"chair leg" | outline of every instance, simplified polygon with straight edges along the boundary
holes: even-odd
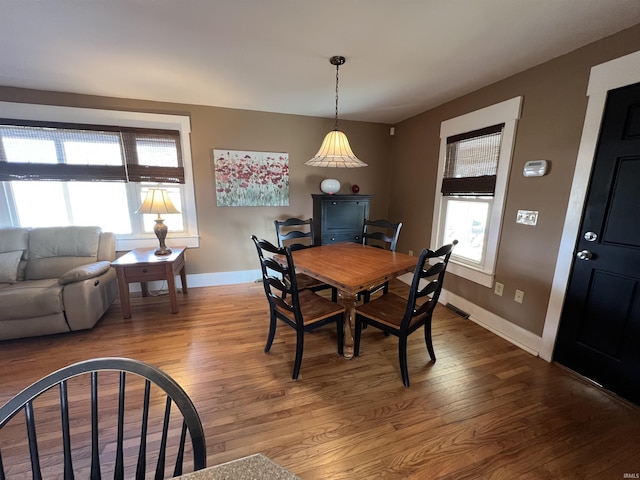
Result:
[[[297,331],[296,352],[293,371],[292,378],[293,380],[297,380],[301,366],[302,358],[304,343],[304,332],[302,329],[298,329]]]
[[[403,383],[406,387],[410,387],[409,381],[409,377],[407,363],[407,336],[402,334],[399,338],[399,359],[400,367]]]
[[[369,291],[365,291],[363,297],[363,303],[368,303],[370,301],[371,295]]]
[[[355,357],[359,356],[360,342],[362,329],[364,321],[361,317],[357,316],[356,317],[355,329],[354,336],[354,355]]]
[[[344,352],[344,323],[343,318],[338,318],[336,321],[337,340],[338,350],[338,354],[342,356]]]
[[[425,323],[424,328],[424,333],[426,345],[431,359],[435,364],[436,358],[432,342],[431,321],[431,319]]]
[[[275,334],[276,328],[276,319],[275,315],[272,311],[271,313],[270,320],[270,324],[268,336],[266,344],[264,350],[265,354],[269,352],[273,342]]]

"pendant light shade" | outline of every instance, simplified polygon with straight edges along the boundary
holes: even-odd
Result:
[[[356,157],[351,148],[345,134],[338,129],[338,102],[339,66],[345,63],[345,57],[339,56],[334,56],[330,58],[330,63],[336,66],[336,91],[335,114],[335,123],[334,130],[330,132],[326,135],[322,144],[315,157],[305,162],[305,165],[319,167],[352,168],[365,167],[368,165]]]
[[[320,167],[354,168],[367,166],[367,164],[358,159],[352,151],[347,138],[345,134],[338,130],[333,130],[326,135],[319,150],[314,157],[306,162],[305,165]]]

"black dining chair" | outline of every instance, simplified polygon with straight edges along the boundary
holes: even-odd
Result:
[[[0,435],[0,439],[9,438],[10,444],[0,441],[0,479],[6,479],[5,469],[22,462],[30,465],[32,479],[63,476],[66,480],[76,477],[96,479],[103,477],[145,479],[151,474],[155,480],[182,475],[186,454],[192,453],[193,461],[188,463],[195,470],[206,468],[206,447],[203,427],[194,405],[187,394],[174,379],[158,368],[137,360],[126,358],[97,358],[73,364],[51,373],[25,389],[0,408]],[[16,451],[20,445],[24,447],[22,457]],[[3,457],[3,451],[12,452],[11,456]]]
[[[394,223],[384,219],[377,220],[365,220],[363,224],[362,239],[362,244],[390,250],[395,252],[400,231],[402,227],[402,222]],[[372,295],[380,291],[384,293],[388,293],[388,282],[384,282],[383,284],[377,285],[361,292],[359,292],[359,296],[362,297],[364,303],[369,302]]]
[[[253,234],[252,239],[256,247],[260,262],[265,293],[269,304],[270,324],[267,341],[264,349],[265,353],[270,351],[275,336],[277,319],[281,321],[296,331],[296,351],[292,377],[295,381],[298,377],[301,365],[304,345],[304,334],[335,321],[337,337],[338,354],[343,355],[343,330],[344,308],[310,290],[299,290],[290,247],[278,248],[266,240],[260,240]],[[280,256],[278,260],[274,259],[274,255]]]
[[[281,221],[279,219],[274,221],[278,245],[281,249],[288,246],[293,252],[294,251],[314,246],[314,228],[312,219],[289,218]],[[298,273],[296,276],[299,290],[309,289],[315,292],[331,289],[331,298],[333,302],[337,302],[337,289],[331,286],[305,274]]]
[[[398,351],[400,368],[403,382],[406,387],[410,386],[407,362],[407,338],[420,327],[424,327],[424,334],[426,346],[432,361],[436,361],[431,332],[432,315],[440,295],[447,266],[454,247],[458,243],[456,239],[450,244],[443,246],[435,251],[423,249],[417,262],[407,300],[391,292],[385,294],[369,302],[356,307],[356,322],[354,344],[354,355],[359,356],[363,324],[367,324],[399,338]],[[438,259],[433,265],[426,262],[432,259]],[[422,303],[417,302],[424,297],[429,297]],[[424,286],[420,287],[422,282]]]

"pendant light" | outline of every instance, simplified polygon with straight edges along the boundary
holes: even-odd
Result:
[[[346,135],[338,129],[338,96],[339,74],[339,66],[344,64],[346,60],[344,56],[334,56],[329,59],[331,64],[336,66],[336,83],[335,118],[334,129],[326,135],[322,144],[315,157],[304,163],[309,166],[324,167],[351,168],[364,167],[368,165],[357,158],[351,149]]]

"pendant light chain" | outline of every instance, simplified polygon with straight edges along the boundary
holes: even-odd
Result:
[[[335,117],[334,130],[338,130],[338,96],[339,88],[338,90],[339,80],[339,63],[336,63],[336,86],[335,93],[336,91],[335,112]]]

